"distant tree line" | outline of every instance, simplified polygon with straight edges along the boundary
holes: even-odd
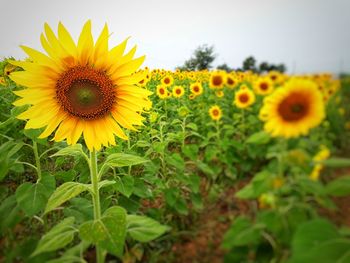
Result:
[[[176,68],[185,71],[191,71],[208,69],[208,70],[213,68],[212,65],[217,56],[214,52],[214,46],[202,45],[197,47],[193,53],[190,59],[186,60],[182,66]],[[225,63],[218,66],[217,65],[217,69],[222,70],[229,72],[234,70],[237,71],[252,71],[256,73],[263,73],[274,70],[282,73],[286,71],[286,68],[284,64],[271,64],[267,62],[262,62],[258,65],[255,58],[252,56],[248,56],[243,62],[242,67],[238,68],[233,68]]]

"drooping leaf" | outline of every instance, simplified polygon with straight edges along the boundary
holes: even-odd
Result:
[[[55,191],[50,197],[48,201],[45,209],[45,213],[47,213],[52,210],[74,197],[87,190],[89,190],[89,185],[84,184],[75,182],[67,182],[58,187]]]
[[[157,221],[151,218],[143,216],[135,215],[127,215],[127,233],[134,239],[141,242],[148,242],[157,238],[162,235],[167,231],[169,231],[170,227],[161,224]]]
[[[61,222],[55,226],[47,233],[42,237],[37,246],[35,250],[32,254],[31,256],[34,256],[44,252],[55,251],[59,249],[64,247],[73,241],[74,236],[74,233],[78,231],[74,228],[74,221],[75,221],[74,217],[68,217],[70,218],[66,218]]]

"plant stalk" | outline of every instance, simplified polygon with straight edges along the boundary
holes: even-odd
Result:
[[[98,184],[99,180],[98,175],[97,158],[97,154],[95,150],[93,150],[90,154],[90,172],[91,180],[93,191],[92,199],[93,203],[94,215],[94,220],[96,221],[101,219],[101,214],[100,197]],[[103,252],[101,248],[96,243],[96,262],[99,263],[103,263],[104,261]]]

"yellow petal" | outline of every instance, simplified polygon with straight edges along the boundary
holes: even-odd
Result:
[[[68,114],[61,110],[60,111],[56,116],[50,120],[45,130],[40,134],[39,138],[45,138],[49,136],[59,125],[63,120],[67,118]]]
[[[33,61],[38,63],[41,65],[43,65],[53,69],[54,71],[58,72],[62,72],[63,69],[53,60],[44,54],[40,52],[29,47],[23,46],[20,47],[24,50],[24,51]]]
[[[59,22],[58,29],[58,36],[59,40],[63,46],[67,51],[67,52],[73,56],[76,56],[77,54],[77,47],[71,36],[67,30],[61,22]]]
[[[78,42],[78,47],[77,45],[78,51],[79,61],[81,65],[85,66],[89,61],[91,59],[93,48],[93,38],[91,32],[91,22],[90,20],[85,23],[85,24],[80,35]]]
[[[47,125],[52,118],[57,118],[55,117],[59,110],[59,106],[53,104],[51,108],[47,108],[45,112],[41,113],[43,114],[35,118],[30,118],[27,123],[25,127],[25,129],[34,129],[43,127]]]
[[[134,72],[141,66],[145,59],[145,56],[143,56],[136,59],[130,61],[122,65],[116,69],[112,75],[112,79],[117,79],[119,75],[119,77],[126,76],[131,74]]]

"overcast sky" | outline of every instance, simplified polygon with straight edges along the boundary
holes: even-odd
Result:
[[[289,71],[298,73],[324,71],[330,71],[336,73],[341,70],[350,72],[350,0],[178,0],[174,1],[162,0],[56,0],[0,0],[1,19],[0,32],[0,57],[12,56],[23,59],[25,53],[17,46],[21,44],[40,49],[40,37],[44,22],[48,22],[56,32],[58,21],[62,22],[76,40],[86,19],[92,19],[93,32],[95,39],[106,21],[112,34],[110,42],[116,44],[131,35],[130,47],[137,43],[139,55],[146,54],[146,61],[144,65],[153,68],[162,68],[173,69],[184,62],[198,45],[205,44],[213,45],[218,56],[214,65],[226,63],[232,67],[239,67],[246,56],[253,55],[260,62],[285,63]]]

